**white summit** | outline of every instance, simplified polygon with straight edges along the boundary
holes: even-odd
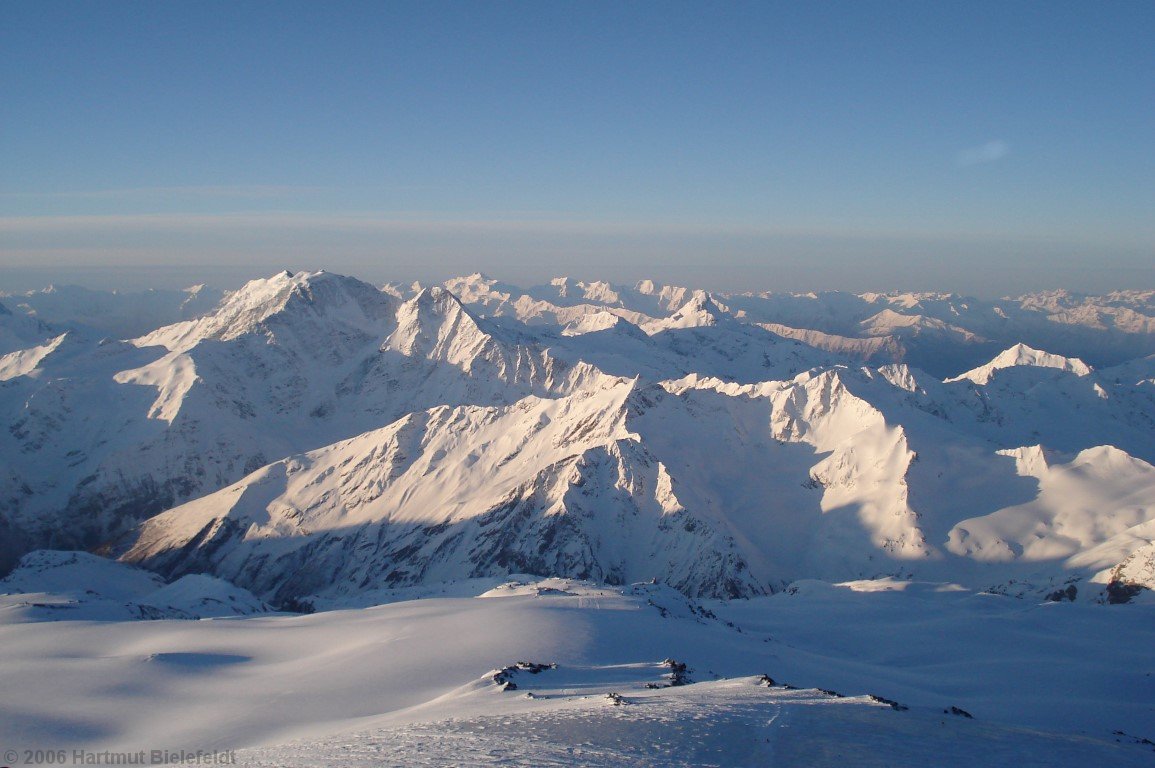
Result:
[[[1069,372],[1079,376],[1085,376],[1092,373],[1092,368],[1080,359],[1053,354],[1018,343],[1002,352],[986,364],[970,370],[956,377],[948,378],[947,382],[966,380],[982,385],[988,384],[999,370],[1017,367],[1026,367],[1049,368]]]

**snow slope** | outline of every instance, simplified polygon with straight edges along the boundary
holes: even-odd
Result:
[[[86,553],[37,550],[22,557],[17,568],[0,582],[0,613],[8,623],[47,621],[119,621],[137,619],[193,619],[206,617],[247,615],[268,612],[269,608],[250,593],[222,580],[207,575],[187,575],[168,585],[155,574]]]
[[[1037,605],[1006,597],[968,593],[942,585],[887,581],[836,586],[802,583],[790,592],[757,600],[696,604],[651,584],[613,589],[557,579],[498,586],[474,583],[476,597],[430,597],[359,610],[192,621],[13,622],[0,612],[0,684],[25,693],[19,702],[0,702],[0,739],[6,748],[239,750],[241,765],[447,765],[485,758],[515,765],[633,763],[656,765],[837,764],[971,765],[978,753],[986,764],[1067,765],[1148,765],[1153,747],[1142,742],[1155,713],[1148,651],[1153,639],[1148,606]],[[952,706],[973,716],[949,714]]]
[[[1109,445],[1082,451],[1069,462],[1049,458],[1041,447],[1034,446],[1003,452],[1015,459],[1018,474],[1039,480],[1039,495],[1028,503],[1005,508],[984,517],[961,521],[950,533],[949,549],[984,560],[1022,559],[1035,561],[1075,558],[1076,563],[1099,570],[1116,565],[1132,553],[1129,530],[1155,519],[1155,468]],[[1113,545],[1111,540],[1122,535],[1124,539]]]
[[[1085,376],[1091,373],[1092,369],[1080,360],[1047,353],[1020,343],[1001,353],[984,365],[947,380],[949,382],[966,379],[981,385],[988,384],[998,370],[1020,366],[1031,366],[1043,368],[1050,368],[1073,373],[1078,376]]]
[[[37,346],[59,334],[50,325],[38,319],[14,312],[0,302],[0,356]]]
[[[653,578],[695,596],[755,595],[802,578],[836,580],[919,574],[980,588],[1002,584],[1043,596],[1078,581],[1086,599],[1104,599],[1106,582],[1091,577],[1122,562],[1143,545],[1155,514],[1155,469],[1115,447],[1091,447],[1049,475],[1043,448],[1001,450],[969,431],[966,409],[950,420],[931,412],[910,369],[838,369],[800,374],[794,380],[747,385],[694,376],[647,386],[638,380],[610,379],[559,398],[529,397],[510,406],[441,408],[412,414],[385,428],[268,466],[228,487],[147,520],[118,550],[123,558],[174,575],[207,571],[242,584],[275,603],[355,594],[361,591],[515,572],[597,579],[613,583]]]
[[[280,602],[323,594],[348,594],[364,589],[521,572],[591,578],[612,583],[658,578],[692,594],[745,594],[762,591],[729,540],[680,502],[667,469],[627,427],[628,416],[645,398],[630,380],[613,380],[605,388],[556,399],[530,398],[505,408],[441,408],[410,416],[388,427],[327,448],[270,465],[238,483],[146,521],[123,558],[171,574],[206,571],[221,575]]]

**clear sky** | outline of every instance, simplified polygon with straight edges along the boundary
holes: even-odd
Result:
[[[207,280],[220,284],[286,267],[347,272],[369,280],[437,279],[478,270],[524,285],[562,274],[626,282],[645,277],[722,289],[946,289],[988,295],[1038,288],[1155,288],[1155,2],[546,2],[154,2],[3,0],[0,4],[0,290],[27,282],[158,284]]]

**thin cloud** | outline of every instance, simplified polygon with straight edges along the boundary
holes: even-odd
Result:
[[[0,198],[13,199],[113,199],[148,197],[195,198],[243,198],[260,199],[326,192],[330,188],[320,187],[264,185],[221,185],[217,186],[182,186],[60,191],[40,192],[10,192],[0,193]]]
[[[527,236],[544,238],[601,237],[632,239],[667,238],[705,238],[844,241],[865,242],[912,242],[937,243],[944,240],[973,242],[1000,241],[1036,242],[1050,238],[995,230],[940,231],[907,226],[901,229],[848,227],[836,224],[793,226],[732,221],[649,219],[587,219],[570,217],[558,213],[534,216],[522,211],[493,211],[470,217],[448,216],[436,212],[415,210],[367,212],[271,211],[218,214],[179,213],[0,216],[0,235],[48,247],[59,247],[59,239],[146,237],[160,238],[157,243],[172,242],[176,236],[249,243],[288,233],[299,235],[370,237],[406,236],[411,237],[516,237]],[[15,250],[0,244],[0,257]]]
[[[967,149],[959,153],[956,157],[956,166],[961,167],[968,167],[996,162],[1006,157],[1010,151],[1009,145],[1005,141],[999,140],[993,140],[981,145]]]

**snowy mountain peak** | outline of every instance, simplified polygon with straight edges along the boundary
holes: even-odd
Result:
[[[921,384],[915,372],[906,364],[890,364],[877,368],[876,372],[883,378],[895,387],[914,393],[925,391]]]
[[[714,326],[726,322],[730,319],[724,309],[720,307],[713,297],[705,291],[696,290],[680,308],[668,317],[647,325],[647,330],[652,333],[663,330]]]
[[[468,312],[453,293],[439,286],[432,286],[422,290],[398,308],[396,318],[397,326],[381,348],[399,352],[407,356],[439,359],[456,364],[466,364],[478,355],[493,340],[480,326],[476,318]]]
[[[645,334],[638,326],[611,312],[603,310],[583,314],[563,327],[561,332],[562,336],[578,336],[595,332],[613,330],[638,338],[644,338]]]
[[[70,334],[66,333],[47,341],[41,345],[0,355],[0,381],[6,381],[15,377],[26,375],[37,369],[44,359],[57,350]]]
[[[770,424],[773,436],[777,439],[790,442],[802,441],[810,443],[823,451],[833,450],[856,434],[868,429],[886,429],[885,419],[877,409],[848,390],[838,369],[829,369],[815,373],[804,373],[795,378],[792,386],[782,389],[773,396],[774,408]]]
[[[580,290],[580,298],[585,301],[604,306],[615,306],[619,307],[624,305],[621,295],[610,283],[603,281],[594,281],[592,282],[581,282],[577,284]]]
[[[465,276],[456,277],[445,281],[443,285],[453,293],[458,294],[459,292],[458,287],[466,289],[471,287],[477,289],[490,289],[499,282],[482,272],[478,271]],[[418,286],[418,291],[422,286]]]
[[[906,314],[889,307],[858,323],[862,333],[868,336],[913,336],[928,335],[968,343],[983,341],[974,333],[936,318],[918,314]],[[914,307],[902,307],[908,309]]]
[[[1048,353],[1028,346],[1022,343],[1018,343],[1002,352],[986,364],[973,369],[956,377],[950,378],[947,382],[966,380],[982,385],[988,384],[998,370],[1021,366],[1051,368],[1072,373],[1078,376],[1086,376],[1092,372],[1092,368],[1078,358],[1070,358]]]
[[[559,296],[564,297],[571,297],[578,288],[578,283],[571,278],[563,276],[551,279],[549,284],[557,289]]]
[[[639,308],[643,308],[649,313],[653,313],[659,310],[667,312],[671,312],[680,308],[695,294],[703,291],[682,286],[658,283],[648,278],[635,284],[632,292],[634,300],[640,300]]]
[[[1052,463],[1048,455],[1050,452],[1045,450],[1042,445],[1035,445],[1008,449],[997,450],[997,454],[1010,457],[1015,460],[1017,473],[1022,476],[1042,477],[1049,469]]]
[[[1119,477],[1129,472],[1150,472],[1155,471],[1155,467],[1143,460],[1135,457],[1112,445],[1101,445],[1087,448],[1079,452],[1072,462],[1072,466],[1096,466],[1102,474],[1109,477]]]
[[[322,318],[368,333],[374,333],[379,323],[390,315],[391,300],[386,294],[371,285],[349,277],[323,271],[293,273],[287,270],[269,278],[252,280],[223,299],[215,311],[201,318],[166,326],[135,341],[138,346],[162,345],[173,351],[185,351],[206,339],[229,340],[253,333],[271,333],[274,327],[287,327],[299,322],[310,323]]]
[[[617,290],[608,282],[600,281],[588,282],[578,281],[568,277],[559,277],[551,280],[550,285],[559,299],[564,299],[566,303],[578,302],[595,304],[605,306],[623,306],[622,299]]]
[[[422,309],[434,312],[441,316],[451,317],[463,313],[472,317],[454,293],[447,289],[440,286],[429,286],[422,289],[401,308],[398,313],[399,317],[415,309]]]
[[[505,285],[481,272],[476,272],[467,276],[448,279],[441,285],[465,303],[470,304],[484,304],[493,299],[508,299],[508,294],[503,292],[509,288]],[[399,296],[408,296],[420,292],[419,288],[417,291],[397,292]]]

